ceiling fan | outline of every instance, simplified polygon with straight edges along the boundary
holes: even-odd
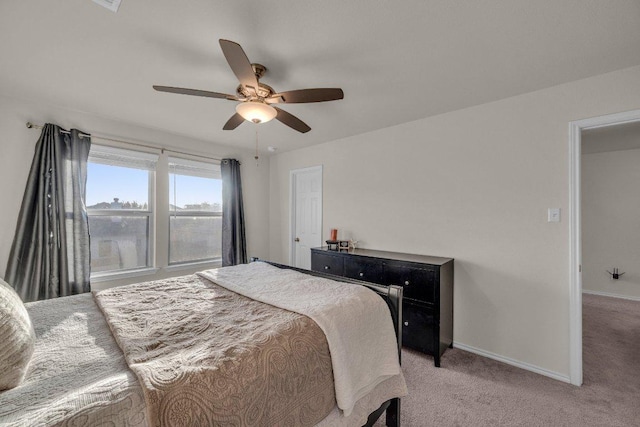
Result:
[[[236,107],[236,112],[224,125],[223,130],[232,130],[236,128],[245,120],[258,124],[268,122],[274,118],[295,130],[305,133],[311,130],[309,126],[297,117],[278,107],[273,104],[322,102],[343,99],[344,95],[341,88],[319,88],[295,90],[282,92],[275,92],[273,88],[259,81],[267,70],[265,66],[255,63],[251,63],[240,44],[220,38],[219,42],[224,55],[232,70],[240,82],[235,95],[192,89],[154,85],[153,88],[158,91],[188,95],[223,99],[240,102]]]

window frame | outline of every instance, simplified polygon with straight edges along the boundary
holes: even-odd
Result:
[[[94,282],[100,282],[123,278],[134,277],[155,273],[159,270],[156,266],[156,203],[155,199],[156,189],[157,164],[161,161],[158,154],[99,144],[92,144],[104,151],[125,151],[129,153],[131,157],[148,158],[155,155],[154,166],[147,169],[132,167],[122,163],[112,164],[105,160],[96,162],[91,160],[92,156],[90,151],[87,163],[99,164],[143,170],[147,172],[148,182],[147,210],[126,208],[118,209],[86,209],[87,215],[87,220],[90,217],[147,217],[147,253],[145,266],[104,271],[94,272],[90,272],[90,280]]]
[[[171,209],[171,182],[168,186],[169,195],[167,231],[167,265],[166,269],[170,270],[194,265],[216,263],[220,263],[223,257],[206,258],[176,262],[171,262],[171,217],[201,217],[205,218],[210,217],[218,217],[222,218],[222,211],[218,212],[208,211],[179,211]],[[181,157],[169,156],[167,159],[168,174],[167,175],[170,182],[171,180],[171,175],[196,176],[198,175],[188,175],[184,173],[179,173],[174,170],[172,171],[171,165],[176,163],[171,160],[180,161],[193,164],[196,163],[212,166],[216,169],[216,174],[221,174],[219,162],[204,161],[200,159],[197,160]],[[203,177],[211,179],[222,179],[213,177]],[[176,190],[174,183],[174,193]],[[175,199],[172,201],[175,203]]]

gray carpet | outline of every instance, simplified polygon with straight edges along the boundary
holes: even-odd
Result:
[[[587,295],[583,296],[583,333],[584,383],[582,387],[577,387],[457,349],[448,349],[443,356],[441,368],[435,368],[431,357],[409,350],[403,350],[403,370],[408,383],[409,395],[402,399],[402,423],[404,427],[419,426],[640,426],[640,302]],[[376,426],[384,424],[379,420]]]

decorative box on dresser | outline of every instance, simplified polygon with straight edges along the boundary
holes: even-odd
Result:
[[[398,285],[404,287],[403,312],[403,332],[402,337],[403,345],[434,356],[435,366],[440,366],[440,358],[446,349],[453,344],[453,259],[438,257],[362,249],[351,249],[347,251],[336,251],[323,247],[311,249],[311,260],[312,270],[352,278],[383,285]]]

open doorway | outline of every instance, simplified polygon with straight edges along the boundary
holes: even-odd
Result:
[[[615,402],[623,401],[627,392],[620,389],[619,384],[621,378],[625,378],[630,384],[640,384],[640,359],[636,356],[640,350],[637,334],[640,329],[640,272],[638,268],[640,257],[640,122],[631,122],[599,128],[583,130],[581,136],[581,195],[583,350],[583,383],[590,388],[608,390],[607,395]]]
[[[582,130],[581,174],[582,252],[582,293],[627,299],[640,301],[640,273],[634,270],[640,259],[640,121],[601,128]]]
[[[570,236],[571,242],[570,251],[570,378],[573,385],[581,385],[583,381],[583,301],[582,294],[585,277],[583,267],[585,259],[583,257],[583,185],[582,176],[584,167],[582,154],[583,148],[583,137],[588,144],[592,136],[616,131],[623,132],[635,126],[640,127],[640,110],[582,120],[570,123]],[[589,268],[596,274],[601,267],[592,264]],[[591,146],[587,145],[586,151],[594,150]],[[618,146],[623,149],[623,144]],[[593,256],[589,252],[589,257]],[[625,126],[624,130],[620,127]]]

